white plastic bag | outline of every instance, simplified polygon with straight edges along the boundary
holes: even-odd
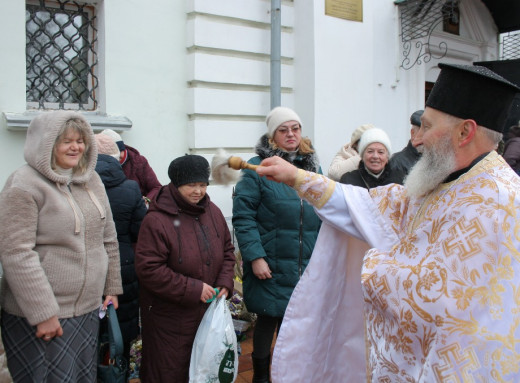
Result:
[[[237,341],[229,308],[224,296],[212,302],[206,312],[200,324],[196,334],[192,350],[189,373],[189,383],[231,383],[236,380],[238,372],[238,364]]]

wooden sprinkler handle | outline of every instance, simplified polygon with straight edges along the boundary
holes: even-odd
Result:
[[[256,165],[250,164],[245,161],[244,161],[239,157],[231,156],[228,160],[228,166],[231,168],[236,170],[245,169],[255,170],[258,166],[259,165]]]

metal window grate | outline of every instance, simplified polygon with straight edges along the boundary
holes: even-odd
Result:
[[[67,0],[40,0],[36,2],[26,2],[26,95],[28,106],[40,109],[56,108],[67,109],[93,110],[97,108],[96,93],[98,86],[98,79],[96,75],[98,64],[96,49],[97,39],[96,18],[93,6]]]
[[[423,62],[429,62],[432,57],[439,59],[445,56],[448,50],[447,43],[443,41],[439,43],[436,53],[432,52],[431,37],[432,33],[439,24],[443,23],[444,28],[451,28],[459,22],[459,0],[396,0],[394,3],[399,6],[400,14],[401,34],[400,34],[403,50],[403,59],[401,67],[405,69],[410,69],[415,65],[419,65]]]
[[[515,31],[513,32],[509,32],[501,34],[499,39],[500,43],[500,60],[507,60],[520,59],[520,31]]]

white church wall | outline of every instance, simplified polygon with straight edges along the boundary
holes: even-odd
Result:
[[[25,111],[25,83],[26,79],[25,62],[25,3],[21,1],[1,1],[0,6],[0,50],[2,58],[0,62],[0,153],[2,153],[2,161],[0,161],[0,188],[3,186],[9,174],[24,163],[23,154],[23,147],[25,140],[25,131],[12,132],[7,130],[5,119],[1,117],[1,112],[8,111]]]
[[[305,99],[306,92],[300,92],[302,85],[312,91],[313,108],[302,107],[302,113],[314,128],[314,142],[321,160],[323,171],[326,173],[331,160],[342,145],[348,142],[353,131],[361,124],[372,123],[386,130],[389,134],[397,151],[407,142],[409,127],[407,119],[418,103],[408,105],[402,105],[408,90],[407,82],[397,76],[402,76],[397,69],[396,29],[393,3],[386,4],[364,1],[363,6],[363,21],[359,22],[341,19],[325,15],[324,2],[314,2],[312,10],[302,9],[296,12],[313,14],[313,26],[312,54],[307,55],[299,50],[306,43],[296,42],[295,65],[296,78],[295,91],[298,106],[309,101]],[[309,76],[298,74],[307,70],[306,64],[313,68],[313,84],[303,84],[298,81]],[[300,38],[299,32],[301,27],[295,20],[296,41]],[[299,3],[294,6],[300,9],[311,5]],[[300,55],[312,63],[302,63]],[[303,38],[309,42],[307,30]]]
[[[169,163],[172,159],[186,152],[187,145],[186,84],[185,79],[186,67],[184,42],[186,38],[186,15],[185,6],[182,1],[155,0],[151,2],[130,2],[123,0],[104,1],[105,21],[105,49],[106,113],[125,115],[133,121],[132,129],[122,134],[123,140],[130,145],[136,147],[148,160],[162,183],[168,183],[167,171]]]

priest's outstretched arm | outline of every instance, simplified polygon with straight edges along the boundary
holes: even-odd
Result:
[[[367,189],[355,186],[340,184],[322,175],[299,169],[288,162],[278,157],[271,157],[262,161],[261,165],[256,170],[258,174],[274,181],[284,183],[296,190],[300,196],[312,205],[322,220],[345,232],[374,246],[381,241],[382,236],[394,244],[397,240],[396,233],[390,222],[381,214],[376,203],[371,197]]]

